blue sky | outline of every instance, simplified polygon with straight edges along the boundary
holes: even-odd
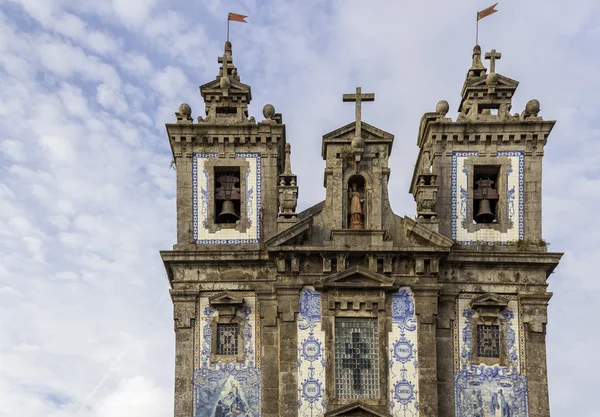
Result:
[[[232,23],[233,58],[243,82],[253,87],[250,114],[261,120],[263,104],[272,103],[283,116],[292,150],[292,166],[299,179],[301,209],[323,200],[321,136],[353,120],[354,108],[340,99],[358,86],[376,95],[376,101],[363,106],[363,120],[395,135],[390,190],[392,208],[400,215],[414,215],[415,206],[408,189],[417,150],[416,138],[420,117],[442,99],[449,100],[454,118],[474,44],[475,12],[494,3],[475,0],[448,2],[391,0],[387,1],[226,1],[107,0],[88,2],[69,0],[0,0],[0,304],[0,416],[51,417],[172,416],[174,341],[168,284],[158,252],[175,244],[175,171],[168,169],[172,158],[163,124],[174,121],[179,103],[190,103],[195,118],[204,107],[197,86],[213,79],[218,71],[217,56],[222,54],[227,11],[249,15],[248,24]],[[597,276],[600,142],[598,138],[600,5],[596,0],[505,1],[498,5],[499,12],[480,22],[480,43],[484,51],[494,48],[503,53],[496,71],[521,82],[511,110],[519,113],[531,97],[540,100],[543,118],[558,120],[546,146],[544,162],[544,235],[552,250],[567,252],[550,281],[551,300],[547,333],[552,416],[596,417],[596,355],[600,286]]]

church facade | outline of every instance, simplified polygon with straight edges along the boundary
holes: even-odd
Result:
[[[356,120],[323,136],[321,152],[324,162],[325,200],[301,212],[296,210],[301,184],[291,168],[290,149],[282,116],[272,105],[265,105],[261,122],[248,115],[251,87],[243,83],[233,62],[231,44],[227,41],[217,77],[199,88],[207,108],[195,121],[189,104],[181,104],[174,123],[166,125],[177,173],[177,243],[161,254],[171,286],[176,340],[175,371],[175,417],[316,417],[325,416],[452,417],[548,417],[549,407],[546,360],[547,280],[563,254],[549,252],[542,236],[541,184],[544,147],[555,122],[542,119],[538,100],[530,100],[522,112],[510,113],[518,82],[494,71],[500,54],[494,50],[483,55],[491,61],[489,70],[483,65],[481,48],[476,45],[462,90],[457,120],[446,117],[450,106],[444,100],[421,118],[417,142],[419,151],[409,192],[414,196],[417,211],[402,216],[392,212],[389,201],[389,160],[395,136],[361,120],[361,103],[374,100],[374,94],[360,91],[342,97],[356,106]]]

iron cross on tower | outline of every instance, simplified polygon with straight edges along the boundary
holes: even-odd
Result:
[[[490,61],[490,73],[495,73],[495,62],[497,59],[501,59],[501,53],[497,52],[494,48],[489,52],[485,53],[485,59],[489,59]]]
[[[356,124],[355,133],[356,137],[361,137],[361,101],[374,101],[375,97],[374,93],[369,93],[361,94],[361,87],[356,87],[356,94],[343,94],[343,102],[356,102]]]

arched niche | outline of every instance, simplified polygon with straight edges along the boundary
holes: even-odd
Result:
[[[354,229],[356,230],[365,229],[367,225],[366,219],[368,218],[367,213],[366,195],[367,183],[365,179],[362,175],[352,175],[348,180],[347,186],[348,194],[348,198],[346,206],[346,227],[349,229]]]

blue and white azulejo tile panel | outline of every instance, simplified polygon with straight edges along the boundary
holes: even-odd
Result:
[[[390,413],[395,417],[417,417],[419,413],[418,392],[418,360],[417,337],[417,326],[414,297],[410,288],[401,288],[392,298],[392,330],[389,335],[389,383]]]
[[[218,153],[194,153],[193,158],[192,171],[193,237],[195,244],[238,244],[259,243],[260,237],[260,212],[262,193],[261,153],[236,153],[235,157],[249,161],[249,169],[241,180],[245,182],[246,196],[245,194],[246,210],[249,226],[244,233],[234,229],[222,229],[212,233],[206,228],[206,224],[209,212],[208,207],[212,200],[212,196],[209,196],[209,177],[208,172],[204,165],[207,158],[218,158]]]
[[[321,417],[325,411],[324,393],[325,389],[325,358],[324,354],[325,342],[325,335],[321,328],[321,295],[311,287],[305,287],[302,291],[300,297],[300,315],[298,325],[298,417]]]
[[[505,336],[508,365],[504,366],[495,365],[490,366],[472,362],[473,335],[470,321],[475,312],[468,306],[473,294],[462,294],[457,302],[457,316],[454,329],[454,358],[455,372],[454,376],[455,392],[455,417],[528,417],[527,379],[526,374],[524,348],[524,328],[516,296],[512,297],[507,308],[500,313],[506,321],[506,332]]]
[[[479,228],[473,232],[468,231],[466,223],[469,217],[467,212],[470,210],[468,198],[469,192],[469,187],[473,187],[472,179],[468,178],[468,172],[464,164],[466,158],[479,156],[477,152],[453,152],[452,159],[452,240],[466,244],[471,244],[476,242],[499,243],[506,243],[516,241],[524,238],[524,155],[523,151],[499,151],[496,156],[507,156],[511,161],[511,166],[505,174],[506,217],[509,222],[509,227],[506,233],[487,228]]]
[[[251,417],[259,417],[261,413],[261,392],[260,341],[260,315],[258,310],[257,301],[254,293],[241,293],[244,297],[244,304],[241,308],[244,317],[243,338],[244,362],[235,361],[227,362],[211,362],[212,329],[210,321],[218,312],[209,305],[208,297],[215,294],[207,294],[199,299],[199,318],[196,322],[194,344],[194,417],[223,417],[228,416]]]

